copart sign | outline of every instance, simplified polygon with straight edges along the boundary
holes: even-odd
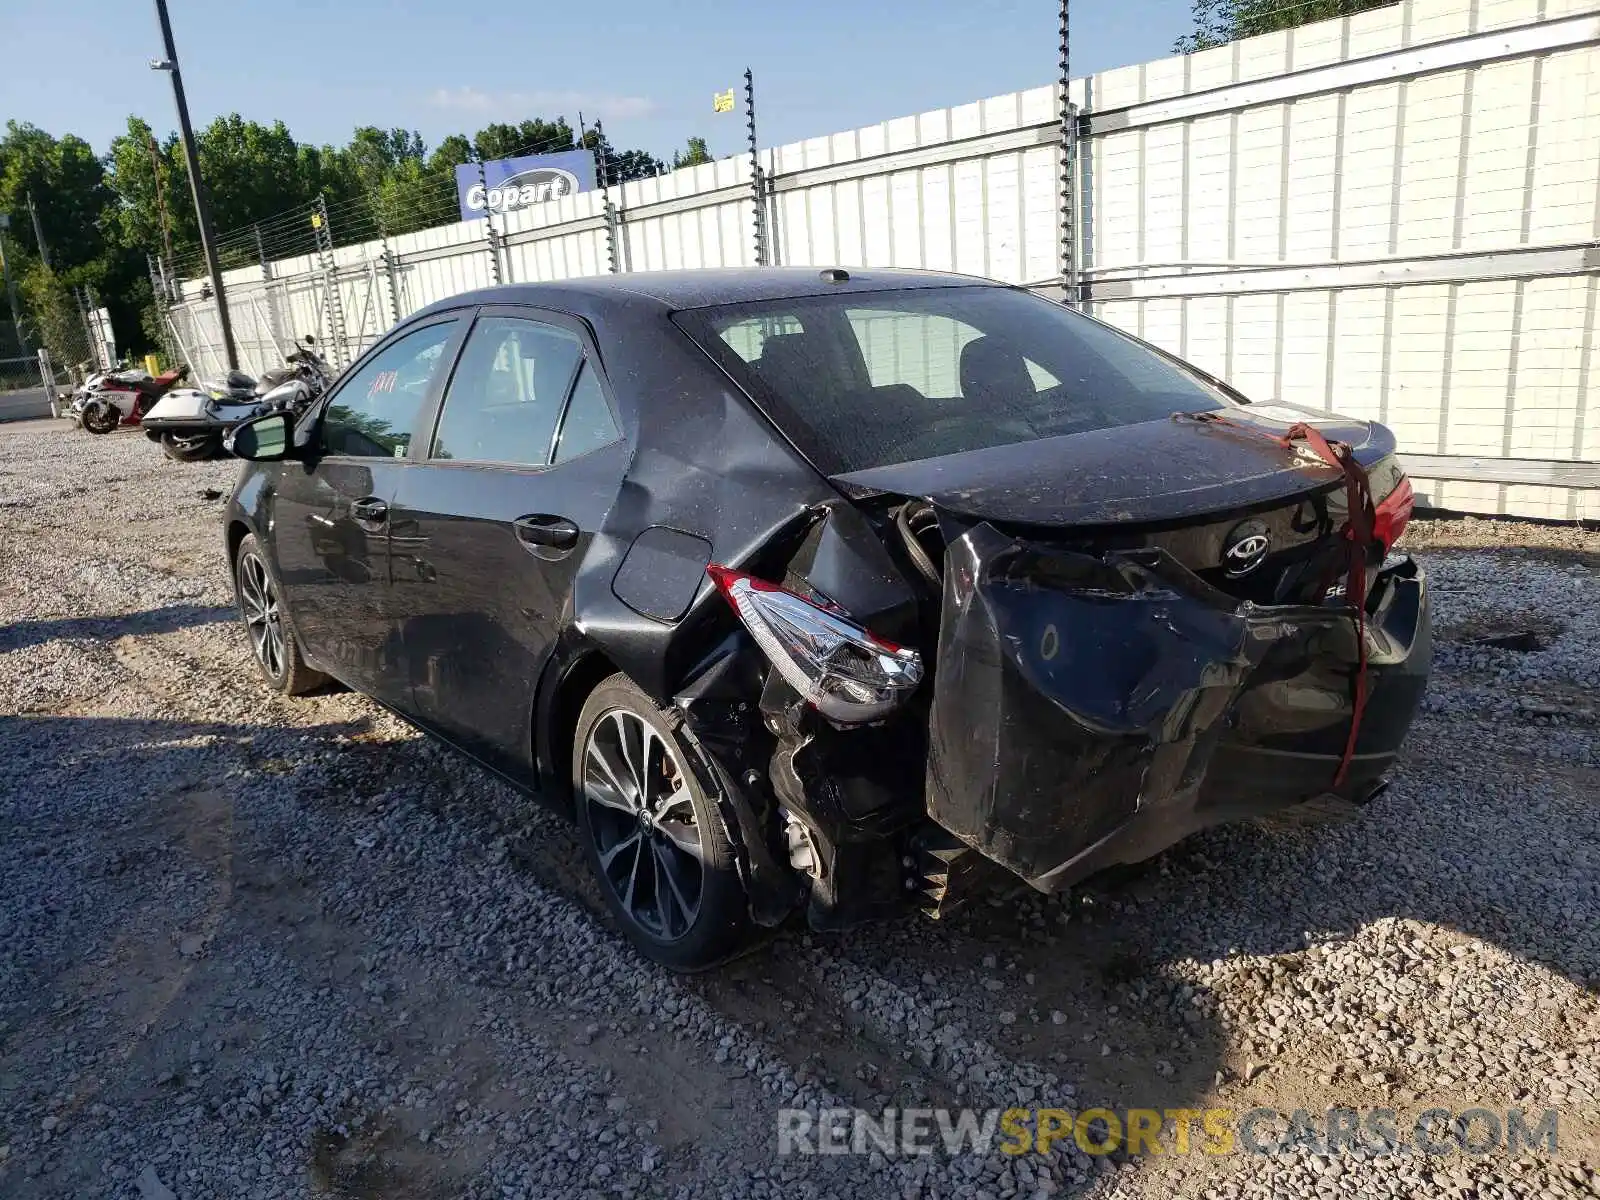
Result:
[[[460,164],[456,168],[461,220],[480,219],[491,213],[499,215],[596,187],[593,155],[588,149],[555,153],[485,161],[481,176],[477,163]]]

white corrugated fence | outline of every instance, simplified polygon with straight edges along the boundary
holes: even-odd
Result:
[[[1600,413],[1590,404],[1600,286],[1600,0],[1405,0],[1391,7],[1073,81],[1068,98],[1078,107],[1073,266],[1086,309],[1231,380],[1247,394],[1381,419],[1394,428],[1429,506],[1560,519],[1600,518]],[[763,151],[773,260],[783,264],[915,267],[964,272],[1037,287],[1060,286],[1062,136],[1058,88],[1040,87]],[[606,273],[613,248],[621,271],[755,264],[748,158],[736,157],[611,189],[618,220],[611,223],[596,191],[499,217],[495,251],[481,219],[226,274],[236,338],[247,369],[264,369],[294,334],[318,330],[346,363],[411,310],[492,281],[491,252],[506,283]],[[188,280],[173,326],[201,373],[218,369],[215,309]]]

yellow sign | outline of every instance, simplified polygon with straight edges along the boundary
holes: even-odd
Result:
[[[718,113],[733,112],[735,105],[735,92],[731,88],[724,92],[713,93],[713,112]]]
[[[311,216],[311,224],[313,228],[320,228],[322,224],[322,217],[320,213],[313,213]]]

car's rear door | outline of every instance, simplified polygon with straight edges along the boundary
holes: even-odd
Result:
[[[365,357],[335,385],[314,421],[304,458],[284,463],[275,485],[271,541],[293,626],[311,657],[353,687],[402,708],[410,691],[403,677],[390,598],[389,509],[416,430],[429,413],[442,376],[467,321],[464,315],[449,315],[402,330]]]
[[[531,779],[530,738],[534,690],[558,632],[569,618],[574,573],[618,492],[628,456],[589,334],[582,323],[564,315],[518,307],[481,309],[444,392],[431,435],[418,446],[418,462],[404,473],[391,512],[395,600],[417,716],[464,748],[508,774]]]

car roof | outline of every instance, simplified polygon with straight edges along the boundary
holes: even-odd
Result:
[[[588,276],[548,282],[504,285],[464,293],[429,306],[418,315],[478,304],[520,304],[563,309],[576,304],[589,308],[599,304],[673,311],[726,304],[792,298],[815,295],[966,286],[1005,286],[979,277],[937,272],[872,268],[767,267],[653,271]]]

